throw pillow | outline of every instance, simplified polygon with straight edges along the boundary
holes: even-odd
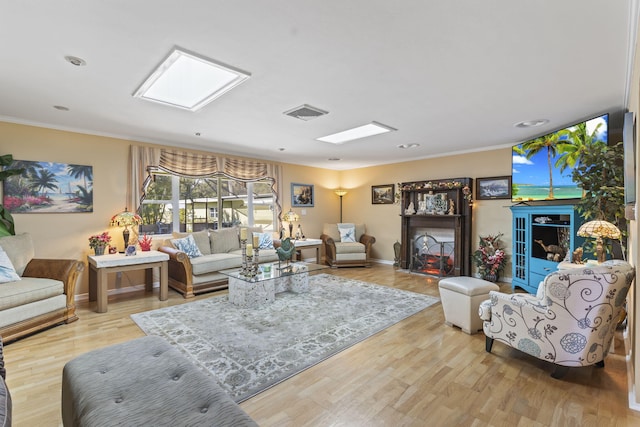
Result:
[[[173,232],[173,238],[182,238],[186,237],[190,234],[192,235],[196,244],[202,255],[207,255],[211,254],[209,231],[207,230],[201,230],[201,231],[190,233],[183,233]]]
[[[14,267],[6,252],[0,246],[0,283],[4,283],[16,281],[21,280],[20,276],[16,272]]]
[[[22,276],[27,265],[35,256],[35,250],[31,235],[28,233],[13,235],[0,238],[0,247],[2,247],[7,254],[13,265],[18,275]]]
[[[273,238],[270,232],[266,232],[262,233],[254,232],[253,235],[255,237],[257,236],[259,240],[259,244],[258,249],[274,249],[273,240]]]
[[[187,235],[189,236],[179,239],[173,239],[171,240],[174,246],[179,250],[187,254],[188,258],[194,258],[202,256],[202,254],[199,249],[192,235]]]
[[[226,228],[210,231],[210,245],[212,254],[223,253],[228,253],[228,252],[240,249],[239,235],[237,227]]]
[[[340,242],[356,242],[355,235],[355,225],[352,223],[341,223],[337,224],[340,235]]]

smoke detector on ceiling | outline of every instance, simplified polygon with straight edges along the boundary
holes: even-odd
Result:
[[[284,114],[301,120],[308,121],[321,116],[328,114],[328,111],[323,110],[306,104],[304,104],[291,110],[282,113]]]

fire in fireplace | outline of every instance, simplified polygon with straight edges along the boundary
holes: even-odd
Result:
[[[455,262],[455,236],[454,229],[436,228],[422,228],[416,230],[413,239],[410,270],[424,274],[435,275],[440,277],[449,275],[454,272]]]

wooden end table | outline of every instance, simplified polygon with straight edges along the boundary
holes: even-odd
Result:
[[[89,301],[97,301],[97,312],[102,313],[107,312],[108,295],[107,292],[108,273],[114,273],[135,270],[145,269],[145,283],[147,291],[151,291],[153,286],[153,277],[152,268],[158,267],[160,272],[160,291],[159,298],[162,302],[168,299],[168,264],[169,256],[165,253],[157,251],[139,251],[136,255],[128,256],[122,254],[88,255],[89,273]]]
[[[301,250],[308,249],[316,249],[316,258],[315,263],[320,264],[322,263],[320,249],[322,246],[322,239],[311,239],[310,238],[303,240],[293,240],[296,249],[296,253],[295,258],[291,261],[302,261]]]

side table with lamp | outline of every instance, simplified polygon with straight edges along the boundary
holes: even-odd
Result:
[[[128,211],[128,210],[125,206],[125,210],[115,215],[111,218],[110,225],[113,226],[125,227],[123,231],[124,248],[123,252],[126,251],[129,244],[130,232],[129,227],[139,226],[142,222],[142,219],[137,213]]]

